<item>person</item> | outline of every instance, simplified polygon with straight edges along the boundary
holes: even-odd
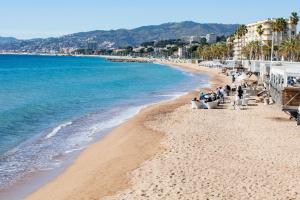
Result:
[[[214,101],[213,100],[211,96],[209,96],[206,100],[205,98],[205,103],[210,102]]]
[[[221,87],[219,87],[220,98],[224,104],[224,99],[225,93],[223,88]]]
[[[230,96],[231,87],[228,85],[225,86],[225,91],[227,96]]]
[[[238,86],[238,90],[237,91],[239,99],[242,99],[243,93],[242,87],[240,86]]]
[[[221,97],[221,93],[220,88],[217,88],[216,91],[217,97]]]
[[[201,91],[199,98],[199,100],[204,100],[205,98],[205,94],[202,92]]]
[[[210,97],[211,99],[211,101],[213,101],[217,100],[217,94],[215,93],[211,93]]]
[[[235,81],[235,77],[236,76],[232,75],[232,83],[236,82]]]

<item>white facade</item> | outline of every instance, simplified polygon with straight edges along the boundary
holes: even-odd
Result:
[[[247,34],[243,37],[239,39],[236,38],[234,41],[234,59],[237,60],[241,59],[241,49],[249,43],[253,41],[260,41],[263,43],[261,44],[265,44],[269,41],[272,41],[272,35],[273,33],[272,28],[272,23],[277,19],[268,19],[266,20],[258,21],[254,23],[247,24],[247,30],[248,30]],[[286,19],[287,24],[287,30],[282,33],[274,33],[274,45],[276,46],[280,45],[282,41],[288,38],[294,38],[296,37],[297,27],[291,24],[289,19]],[[258,25],[262,25],[262,30],[263,28],[264,32],[261,37],[257,32]]]
[[[187,51],[185,47],[179,47],[178,50],[178,56],[179,58],[183,58],[186,57],[187,53]]]
[[[191,36],[189,40],[189,42],[190,44],[194,42],[201,42],[202,37],[203,38],[207,38],[204,36]]]
[[[206,35],[206,40],[208,44],[216,43],[217,39],[217,35],[213,33],[209,34]]]

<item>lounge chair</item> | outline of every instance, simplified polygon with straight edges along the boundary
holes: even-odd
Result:
[[[208,109],[216,109],[218,107],[219,101],[220,100],[215,100],[217,101],[209,102],[205,103]]]
[[[203,100],[197,101],[193,101],[192,99],[191,104],[191,108],[194,109],[207,109],[207,105],[205,104]]]
[[[200,107],[200,102],[192,100],[191,103],[191,108],[194,109],[199,109]]]

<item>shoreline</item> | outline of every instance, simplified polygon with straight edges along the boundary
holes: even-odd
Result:
[[[187,103],[192,97],[197,96],[194,91],[173,100],[162,102],[143,108],[140,112],[118,127],[114,129],[100,140],[88,146],[87,149],[80,153],[73,163],[62,173],[57,177],[28,196],[26,199],[36,199],[48,197],[58,199],[68,199],[71,195],[73,199],[81,199],[76,197],[78,193],[72,195],[74,190],[80,190],[87,196],[82,196],[82,198],[91,197],[102,197],[114,194],[118,191],[129,187],[129,181],[126,174],[132,171],[145,161],[161,151],[160,141],[162,140],[164,134],[147,129],[144,125],[145,122],[151,120],[157,115],[161,114],[163,112],[172,112],[174,109]],[[178,65],[177,63],[165,62],[160,62],[157,64],[161,64],[183,69],[183,70],[195,73],[203,73],[211,77],[217,74],[216,70],[201,68],[197,66],[191,67],[188,65]],[[91,183],[87,183],[89,178],[96,177],[100,178],[105,176],[109,177],[109,180],[97,182],[97,188],[107,188],[101,191],[94,192],[92,188]],[[88,159],[96,159],[96,155],[97,151],[100,155],[101,159],[95,164],[79,174],[76,172],[82,170],[84,163],[91,162],[93,161]],[[121,164],[116,160],[116,158],[128,157],[120,163],[123,164],[124,169],[112,169],[111,166],[115,166]],[[91,175],[83,181],[82,178],[96,170],[96,169],[100,169],[106,172],[102,174]],[[131,154],[131,157],[119,151],[120,149],[127,150],[127,154]],[[114,146],[111,150],[108,146],[117,142],[119,146]],[[137,147],[128,149],[124,146],[138,145]],[[102,151],[109,151],[110,153],[106,155],[101,154]],[[59,189],[60,184],[66,185],[63,190]],[[83,192],[87,189],[84,185],[89,185],[89,192]],[[72,184],[75,182],[80,181],[85,182],[81,184]],[[55,197],[52,197],[53,191],[55,191]],[[142,137],[138,134],[143,131]],[[140,154],[142,148],[144,154]],[[79,179],[76,181],[74,175]],[[124,138],[123,134],[126,134],[126,138]],[[135,151],[136,155],[132,156]],[[152,142],[148,142],[150,138]],[[218,82],[216,85],[220,85]],[[165,108],[161,108],[163,105]],[[114,161],[114,164],[110,163]]]

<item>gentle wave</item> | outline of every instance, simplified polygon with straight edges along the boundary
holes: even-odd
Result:
[[[68,123],[64,123],[56,127],[47,135],[46,135],[45,139],[48,139],[56,135],[61,129],[70,125],[72,125],[72,122],[66,122]]]

